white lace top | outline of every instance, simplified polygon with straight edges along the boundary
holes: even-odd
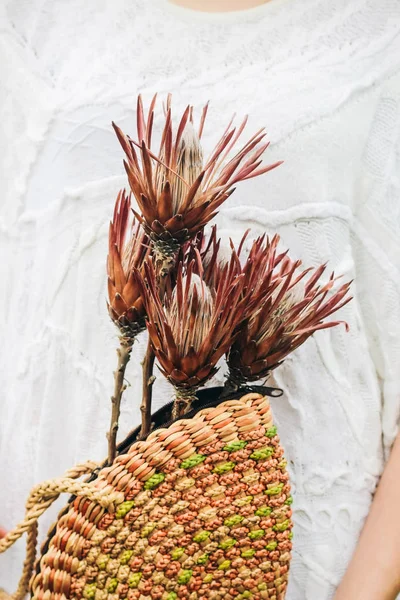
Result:
[[[60,475],[77,461],[105,458],[117,332],[107,317],[105,265],[109,221],[118,189],[126,184],[121,150],[110,125],[112,118],[127,132],[135,133],[135,98],[140,91],[147,103],[156,90],[163,96],[172,91],[177,112],[190,102],[201,108],[208,99],[211,103],[203,142],[207,151],[232,114],[250,114],[249,134],[265,124],[272,142],[265,159],[286,161],[280,168],[260,178],[242,183],[219,214],[221,231],[237,239],[248,226],[255,236],[264,230],[280,233],[283,245],[310,267],[328,261],[330,268],[353,280],[354,300],[339,313],[351,326],[348,335],[342,327],[319,332],[280,367],[271,382],[284,389],[284,397],[273,400],[273,409],[288,460],[294,488],[294,548],[288,600],[329,600],[343,575],[365,518],[387,453],[396,434],[400,408],[400,6],[399,0],[273,0],[257,9],[223,15],[198,13],[170,5],[164,0],[31,0],[4,0],[1,4],[0,74],[1,168],[1,327],[0,524],[10,529],[23,517],[25,496],[35,483]],[[127,376],[130,386],[123,401],[120,438],[139,422],[140,362],[144,341],[136,345]],[[23,561],[23,541],[0,557],[0,585],[12,592]],[[155,386],[155,407],[171,399],[171,391],[159,373]],[[42,536],[67,498],[42,519]]]

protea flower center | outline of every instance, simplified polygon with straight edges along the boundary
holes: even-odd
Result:
[[[272,336],[279,328],[284,326],[284,333],[282,333],[282,337],[289,334],[295,330],[297,322],[294,319],[291,323],[287,316],[290,314],[290,310],[303,300],[305,295],[303,281],[298,281],[290,290],[286,292],[276,309],[270,314],[270,318],[264,321],[257,334],[257,341],[260,343]],[[271,295],[271,301],[274,302],[279,293],[280,289],[283,284],[283,281]],[[248,322],[250,331],[255,324],[257,315],[253,315]]]
[[[188,354],[190,349],[198,352],[203,342],[210,333],[213,315],[215,310],[215,302],[211,291],[198,275],[192,274],[189,282],[187,277],[183,277],[182,283],[184,289],[188,283],[189,287],[187,294],[187,307],[183,316],[177,292],[177,288],[174,289],[169,307],[167,307],[166,311],[173,336],[176,341],[177,347],[180,355],[184,356]]]

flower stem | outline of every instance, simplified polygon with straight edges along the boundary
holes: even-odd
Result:
[[[172,411],[172,419],[178,418],[182,416],[190,410],[193,401],[197,399],[194,389],[186,390],[175,388],[176,395]]]
[[[151,416],[152,394],[152,388],[155,378],[153,375],[153,371],[155,355],[152,349],[150,338],[149,337],[146,354],[142,362],[142,371],[143,385],[141,409],[142,417],[142,424],[140,434],[141,439],[150,433],[151,425]]]
[[[133,343],[133,339],[130,337],[120,336],[120,346],[117,350],[118,361],[116,370],[114,373],[114,393],[111,399],[112,405],[111,420],[109,432],[107,433],[108,445],[108,463],[111,465],[116,455],[116,441],[119,421],[121,400],[126,387],[124,383],[124,378],[126,367],[129,361]]]

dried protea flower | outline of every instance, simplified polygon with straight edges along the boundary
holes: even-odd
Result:
[[[248,289],[250,295],[248,305],[250,309],[240,327],[240,332],[230,350],[227,359],[229,368],[228,387],[236,388],[246,382],[259,380],[267,377],[271,371],[279,365],[288,354],[297,348],[317,330],[333,327],[341,323],[348,327],[343,321],[324,321],[352,299],[348,295],[350,283],[346,283],[334,290],[337,279],[333,272],[327,283],[322,285],[319,281],[326,268],[325,264],[317,268],[306,281],[306,276],[312,269],[300,271],[300,261],[293,262],[285,255],[279,255],[280,267],[278,271],[273,264],[271,274],[266,274],[267,288],[260,282],[260,289],[264,297],[258,293],[254,295],[254,290]],[[259,303],[257,308],[253,302],[255,296]]]
[[[145,328],[145,310],[139,287],[136,282],[134,275],[134,269],[141,270],[145,259],[149,257],[149,240],[139,224],[134,222],[131,218],[131,203],[130,198],[123,189],[118,195],[115,205],[113,218],[109,228],[109,253],[107,258],[108,290],[109,301],[108,305],[109,313],[112,319],[119,328],[123,336],[132,339],[136,336],[138,332]]]
[[[244,304],[241,300],[241,286],[243,278],[237,276],[231,264],[224,266],[216,288],[209,287],[204,281],[200,255],[197,261],[191,261],[186,265],[179,264],[174,289],[168,287],[162,303],[160,299],[155,271],[150,264],[145,266],[145,280],[137,273],[137,279],[142,288],[148,319],[147,326],[153,348],[162,372],[175,388],[177,397],[173,416],[179,416],[188,410],[198,388],[217,372],[216,364],[227,351],[234,339],[234,331],[243,316]]]
[[[156,261],[164,264],[163,270],[167,273],[179,248],[184,242],[194,237],[216,214],[219,207],[233,191],[233,187],[236,183],[262,174],[278,166],[281,162],[262,167],[262,155],[268,146],[263,129],[259,131],[231,158],[227,159],[245,128],[247,117],[236,130],[230,122],[208,160],[204,160],[200,141],[207,113],[207,105],[203,110],[198,129],[194,128],[192,107],[187,107],[174,133],[172,124],[171,101],[168,97],[160,149],[156,154],[152,150],[152,132],[156,97],[152,101],[146,120],[140,95],[137,106],[137,129],[138,141],[134,141],[126,135],[113,123],[114,128],[127,157],[125,164],[130,186],[141,212],[137,217],[154,243]]]

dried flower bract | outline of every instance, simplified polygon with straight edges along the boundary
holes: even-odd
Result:
[[[141,270],[145,259],[149,257],[149,239],[138,224],[131,219],[130,198],[123,189],[118,195],[115,206],[113,219],[109,228],[109,250],[107,261],[109,307],[109,314],[120,330],[123,336],[134,339],[138,332],[145,328],[144,318],[145,314],[144,304],[140,294],[140,289],[137,284],[133,273],[135,268]]]

